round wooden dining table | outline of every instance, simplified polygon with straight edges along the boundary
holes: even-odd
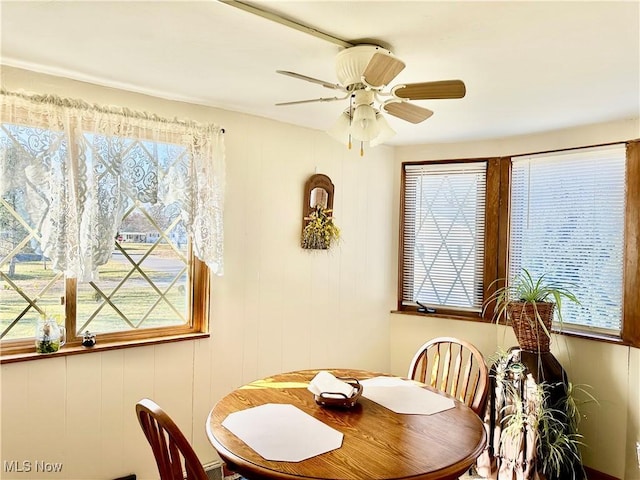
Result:
[[[482,421],[470,408],[455,399],[455,407],[430,415],[398,414],[362,396],[354,407],[345,409],[323,407],[316,403],[313,394],[305,388],[320,370],[307,370],[280,374],[251,383],[233,391],[216,404],[210,413],[206,427],[209,440],[230,469],[251,480],[274,479],[285,480],[373,480],[410,479],[415,480],[456,479],[471,467],[486,446],[486,434]],[[265,459],[222,425],[227,415],[264,404],[290,404],[343,434],[342,447],[298,462],[269,461]],[[360,370],[329,369],[333,375],[361,380],[384,375]]]

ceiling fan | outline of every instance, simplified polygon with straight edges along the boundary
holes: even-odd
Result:
[[[452,99],[465,97],[466,91],[465,84],[460,80],[451,80],[401,84],[391,87],[388,91],[384,91],[389,84],[405,67],[405,63],[388,50],[376,45],[364,44],[345,48],[336,56],[336,75],[339,83],[333,83],[289,71],[277,70],[277,73],[310,82],[342,92],[342,96],[327,97],[278,103],[279,106],[319,102],[329,102],[349,99],[349,105],[342,113],[335,124],[328,132],[333,137],[351,146],[351,138],[360,141],[362,155],[362,142],[368,142],[372,146],[383,143],[395,134],[381,114],[384,112],[406,121],[416,124],[427,119],[434,114],[431,110],[409,102],[409,100],[442,99]]]
[[[316,102],[328,102],[348,100],[348,107],[343,110],[334,126],[326,131],[337,140],[347,144],[351,148],[353,139],[361,142],[360,154],[363,155],[363,142],[368,142],[370,146],[379,145],[392,138],[395,134],[382,114],[383,112],[415,124],[422,122],[434,114],[431,110],[409,102],[411,100],[444,99],[453,99],[465,97],[466,91],[465,84],[460,80],[450,80],[401,84],[396,85],[385,91],[386,88],[405,67],[405,63],[394,55],[391,51],[378,45],[369,43],[357,44],[351,43],[244,1],[232,0],[217,0],[222,3],[235,7],[335,44],[343,48],[336,57],[336,75],[339,83],[329,82],[290,71],[277,70],[277,73],[313,83],[341,92],[342,96],[326,97],[277,103],[278,106],[295,105]]]

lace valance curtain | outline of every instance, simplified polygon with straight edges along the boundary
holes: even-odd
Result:
[[[53,268],[81,281],[95,281],[98,267],[109,261],[118,229],[128,206],[127,197],[145,203],[177,206],[196,255],[216,274],[223,274],[224,131],[216,125],[165,119],[121,108],[103,107],[51,96],[34,96],[0,91],[0,198],[9,192],[21,196],[22,217],[30,219],[26,228],[33,232],[33,239],[38,240],[43,254],[51,260]]]

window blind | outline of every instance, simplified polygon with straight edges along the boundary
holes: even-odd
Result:
[[[562,302],[562,322],[573,328],[618,335],[621,330],[622,309],[625,190],[625,145],[621,145],[585,149],[513,158],[512,177],[510,238],[510,262],[509,273],[511,277],[525,268],[534,276],[545,274],[547,278],[555,282],[572,284],[568,288],[577,295],[580,305]]]
[[[404,202],[402,296],[403,305],[420,303],[433,306],[444,306],[481,311],[483,298],[483,284],[484,230],[487,162],[477,162],[433,164],[404,164]]]

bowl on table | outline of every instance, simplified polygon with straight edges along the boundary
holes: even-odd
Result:
[[[314,395],[315,402],[322,407],[345,408],[352,408],[357,404],[358,400],[362,394],[363,387],[356,378],[340,378],[355,389],[350,397],[342,393],[323,392],[318,395]]]

